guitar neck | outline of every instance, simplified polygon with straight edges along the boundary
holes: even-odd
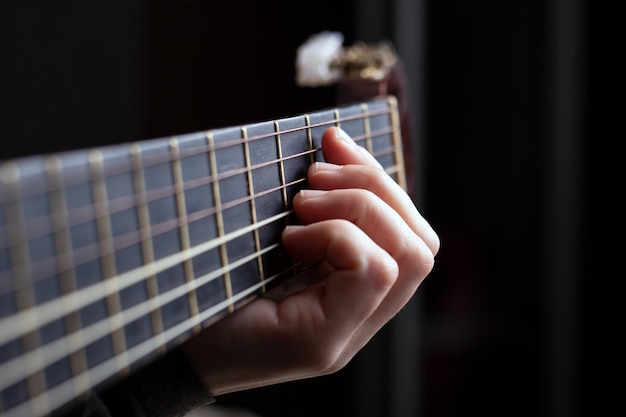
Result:
[[[0,167],[0,406],[2,416],[43,416],[107,381],[129,372],[303,271],[307,267],[292,260],[281,246],[280,235],[285,226],[296,221],[290,208],[291,198],[306,185],[306,171],[313,162],[322,160],[320,149],[322,132],[331,125],[339,126],[376,157],[391,176],[401,185],[405,184],[401,134],[396,100],[392,96],[299,116],[134,143],[1,162]]]

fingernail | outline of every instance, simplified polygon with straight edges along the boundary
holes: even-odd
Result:
[[[314,167],[315,171],[335,171],[341,169],[342,167],[343,166],[339,165],[323,162],[315,162]]]
[[[299,225],[288,225],[284,228],[283,233],[288,233],[293,232],[300,229],[304,227],[305,226]]]
[[[341,128],[337,128],[337,133],[336,137],[341,140],[347,144],[354,145],[356,145],[355,141],[342,129]]]
[[[307,199],[319,197],[325,195],[327,191],[321,190],[317,190],[305,189],[300,191],[300,194],[303,199]]]

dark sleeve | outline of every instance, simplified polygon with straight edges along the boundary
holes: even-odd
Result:
[[[121,382],[103,391],[96,393],[85,403],[64,417],[181,417],[190,411],[203,405],[211,404],[214,400],[191,367],[182,349],[177,348],[161,358],[134,373]]]

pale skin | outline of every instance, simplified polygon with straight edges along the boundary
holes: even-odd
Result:
[[[283,232],[283,243],[292,256],[302,261],[322,261],[315,271],[315,281],[301,290],[279,300],[260,298],[205,330],[184,345],[190,362],[211,394],[218,395],[295,380],[329,374],[342,369],[372,337],[405,306],[434,265],[434,259],[439,247],[439,238],[408,196],[382,169],[378,162],[340,129],[333,127],[325,131],[321,143],[326,162],[312,165],[308,172],[310,190],[303,190],[293,199],[293,207],[303,226],[290,226]]]

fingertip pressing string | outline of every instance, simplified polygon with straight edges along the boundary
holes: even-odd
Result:
[[[341,127],[336,127],[336,130],[335,137],[343,142],[347,144],[354,145],[356,145],[356,143],[351,136],[346,133]]]

